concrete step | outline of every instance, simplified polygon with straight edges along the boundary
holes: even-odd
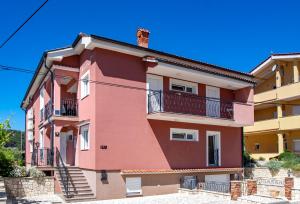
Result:
[[[76,189],[71,189],[70,188],[69,193],[73,195],[73,194],[77,195],[78,194],[83,194],[87,193],[88,194],[92,193],[92,190],[90,189],[84,189],[80,190]],[[65,194],[65,190],[63,188],[62,192]]]
[[[66,202],[71,202],[88,201],[95,200],[95,197],[88,183],[86,178],[80,168],[74,167],[67,167],[67,171],[63,168],[59,169],[56,170],[56,176],[60,184],[64,198]],[[59,170],[61,170],[63,174],[66,173],[68,174],[69,178],[68,186],[69,190],[69,196],[71,197],[66,197],[66,192],[65,192],[63,184],[63,180],[61,179]]]
[[[81,197],[77,197],[65,198],[65,201],[68,203],[73,202],[71,203],[76,202],[91,201],[97,200],[96,199],[96,197],[94,196],[83,196]]]

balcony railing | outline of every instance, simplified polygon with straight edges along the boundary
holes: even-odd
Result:
[[[220,99],[204,97],[196,95],[184,93],[172,92],[153,91],[148,94],[148,114],[161,112],[174,113],[185,114],[201,116],[205,116],[215,118],[233,119],[233,102],[220,101]]]
[[[51,152],[50,148],[34,148],[31,155],[31,165],[34,166],[51,166],[53,163],[53,156],[51,156]]]
[[[66,116],[77,116],[78,114],[78,104],[76,99],[62,99],[61,104],[61,115]]]

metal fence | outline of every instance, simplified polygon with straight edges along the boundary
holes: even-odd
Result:
[[[198,184],[198,188],[201,190],[211,191],[216,192],[225,193],[229,193],[230,191],[230,185],[229,183],[215,182],[199,182]]]

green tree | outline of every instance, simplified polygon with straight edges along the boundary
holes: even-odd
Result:
[[[10,124],[10,120],[8,119],[7,118],[4,122],[0,123],[0,148],[3,148],[6,143],[9,142],[10,138],[12,134],[11,130],[10,132],[11,127]]]
[[[8,119],[1,123],[0,124],[0,176],[9,176],[15,165],[21,165],[22,163],[20,151],[19,151],[15,148],[8,148],[4,146],[8,143],[9,143],[13,132],[12,133],[10,123],[9,119]]]

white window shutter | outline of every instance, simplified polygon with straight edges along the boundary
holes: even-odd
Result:
[[[126,180],[126,190],[127,194],[141,194],[142,190],[141,189],[141,177],[127,177]]]
[[[83,150],[84,148],[84,143],[83,132],[81,132],[80,137],[80,149]]]

